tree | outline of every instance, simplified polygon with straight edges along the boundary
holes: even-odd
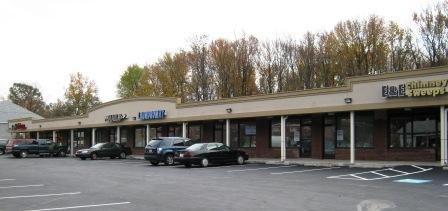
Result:
[[[14,103],[27,109],[28,110],[38,114],[43,115],[44,114],[45,106],[42,95],[38,88],[26,84],[20,83],[14,83],[12,87],[10,87],[9,92],[8,98]]]
[[[425,51],[425,55],[428,62],[431,67],[443,65],[448,64],[448,43],[448,0],[429,7],[425,9],[419,13],[415,13],[413,18],[418,27],[419,32],[422,40]]]
[[[134,64],[135,65],[128,66],[127,70],[123,73],[118,84],[117,85],[118,92],[118,96],[122,98],[126,98],[138,96],[139,92],[139,88],[140,90],[142,85],[141,86],[140,80],[142,76],[144,71],[143,68],[139,67],[138,65]]]
[[[191,94],[190,99],[196,101],[200,101],[211,100],[215,98],[214,92],[213,76],[213,72],[210,67],[209,60],[209,51],[207,47],[207,38],[205,35],[198,37],[191,43],[191,48],[187,55],[187,59],[191,76],[190,91]]]
[[[71,115],[79,115],[86,114],[89,109],[96,105],[101,104],[97,95],[97,89],[95,83],[82,75],[80,72],[70,75],[70,83],[65,93],[65,102],[69,110]]]

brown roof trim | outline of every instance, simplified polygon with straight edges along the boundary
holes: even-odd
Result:
[[[12,119],[8,120],[8,123],[19,122],[23,121],[32,120],[32,117],[24,117],[26,118],[22,118]]]

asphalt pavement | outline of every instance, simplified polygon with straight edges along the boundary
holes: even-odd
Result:
[[[89,160],[83,161],[72,158],[34,158],[18,159],[7,156],[0,156],[0,210],[147,210],[358,210],[448,210],[448,172],[437,167],[417,166],[402,166],[378,169],[339,167],[321,167],[294,165],[279,165],[257,164],[214,166],[208,168],[175,166],[152,166],[145,160],[115,159]]]

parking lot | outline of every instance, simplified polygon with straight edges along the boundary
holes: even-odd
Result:
[[[407,166],[379,169],[336,167],[314,167],[291,165],[273,165],[257,164],[214,166],[206,168],[175,166],[151,166],[148,162],[141,160],[128,160],[106,159],[93,161],[89,160],[83,161],[71,158],[38,158],[16,159],[9,156],[0,156],[0,210],[384,210],[445,210],[448,205],[448,172],[436,167]]]

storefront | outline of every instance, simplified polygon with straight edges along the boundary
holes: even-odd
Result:
[[[446,112],[445,107],[448,103],[448,67],[435,68],[350,78],[343,87],[323,88],[284,93],[243,97],[196,103],[181,103],[178,99],[148,97],[117,100],[105,103],[90,110],[88,114],[81,116],[40,120],[30,119],[9,120],[10,125],[19,123],[26,125],[26,132],[35,138],[51,137],[68,142],[73,150],[103,142],[117,142],[130,146],[135,154],[141,154],[147,141],[153,138],[167,136],[181,136],[190,138],[194,142],[220,142],[246,151],[253,157],[278,158],[282,160],[290,158],[338,159],[359,160],[397,160],[420,161],[440,161],[446,164]]]

